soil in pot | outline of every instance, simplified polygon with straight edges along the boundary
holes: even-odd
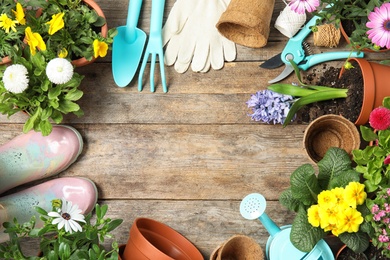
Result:
[[[323,115],[332,114],[340,115],[355,123],[359,116],[363,100],[363,80],[362,73],[359,66],[356,62],[352,62],[353,68],[345,71],[339,80],[339,75],[341,68],[337,68],[324,64],[322,69],[315,69],[304,77],[305,83],[332,87],[337,88],[349,89],[347,98],[343,98],[325,101],[317,102],[307,105],[298,111],[295,121],[297,123],[308,123]]]
[[[361,260],[373,259],[378,260],[384,260],[389,259],[381,254],[381,250],[379,250],[374,246],[370,243],[370,245],[367,250],[362,253],[356,253],[351,250],[351,249],[344,247],[339,253],[336,258],[338,260],[348,260],[352,259]]]

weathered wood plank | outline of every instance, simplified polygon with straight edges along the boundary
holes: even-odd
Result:
[[[85,142],[84,150],[78,160],[60,176],[81,176],[89,178],[98,185],[100,199],[195,199],[214,200],[239,199],[249,192],[259,190],[271,200],[276,200],[280,192],[288,186],[290,174],[302,163],[310,163],[301,145],[304,126],[298,125],[284,129],[280,126],[260,125],[143,125],[113,124],[73,124],[81,133]],[[21,125],[0,125],[1,136],[0,143],[4,143],[12,137],[18,135]]]

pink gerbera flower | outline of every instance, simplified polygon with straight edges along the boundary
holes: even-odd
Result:
[[[390,3],[383,3],[379,8],[375,7],[374,11],[369,14],[368,17],[369,21],[365,25],[371,29],[367,31],[368,37],[375,44],[381,47],[386,47],[388,50],[390,47]]]
[[[290,4],[289,2],[290,9],[299,14],[304,14],[307,9],[308,12],[312,12],[316,10],[320,3],[319,0],[291,0]]]
[[[370,113],[369,122],[371,126],[372,127],[377,130],[385,130],[389,128],[390,126],[390,109],[388,109],[384,107],[379,107],[377,108],[376,108]]]

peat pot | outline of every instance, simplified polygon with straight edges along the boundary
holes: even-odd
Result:
[[[360,148],[360,134],[355,124],[343,117],[338,115],[330,114],[321,116],[316,119],[309,124],[304,133],[303,144],[305,150],[309,158],[315,163],[321,160],[329,148],[334,147],[343,148],[352,158],[352,150]]]
[[[382,105],[384,97],[390,96],[390,88],[388,85],[388,78],[387,78],[390,73],[390,66],[368,61],[366,59],[358,58],[350,58],[349,61],[356,61],[359,65],[362,71],[362,75],[364,83],[364,90],[363,102],[361,110],[358,118],[355,123],[357,125],[363,125],[368,123],[370,113],[374,109]],[[340,76],[345,71],[344,67],[340,70]]]
[[[130,236],[126,245],[121,245],[119,252],[119,259],[128,260],[204,260],[203,256],[193,244],[179,233],[166,225],[151,219],[145,218],[137,218],[134,222],[130,230]]]
[[[239,260],[260,260],[264,259],[264,254],[260,246],[253,238],[243,235],[235,235],[230,238],[224,243],[214,250],[210,257],[210,260],[232,260],[230,259]]]

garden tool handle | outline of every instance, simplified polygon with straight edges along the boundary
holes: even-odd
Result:
[[[151,36],[153,34],[162,35],[162,25],[164,10],[165,4],[165,0],[152,0],[152,9],[150,27],[150,32]]]
[[[353,52],[345,51],[343,52],[329,52],[317,54],[312,55],[307,57],[307,63],[298,65],[299,68],[305,71],[311,67],[320,63],[332,60],[346,59],[350,57],[359,58],[365,57],[363,52]]]
[[[276,225],[274,221],[270,219],[268,215],[264,212],[259,218],[259,219],[270,235],[272,237],[273,237],[282,230]]]
[[[125,39],[127,43],[132,43],[137,39],[136,34],[136,28],[138,23],[142,2],[144,0],[129,0],[128,13],[127,17],[126,28]]]

